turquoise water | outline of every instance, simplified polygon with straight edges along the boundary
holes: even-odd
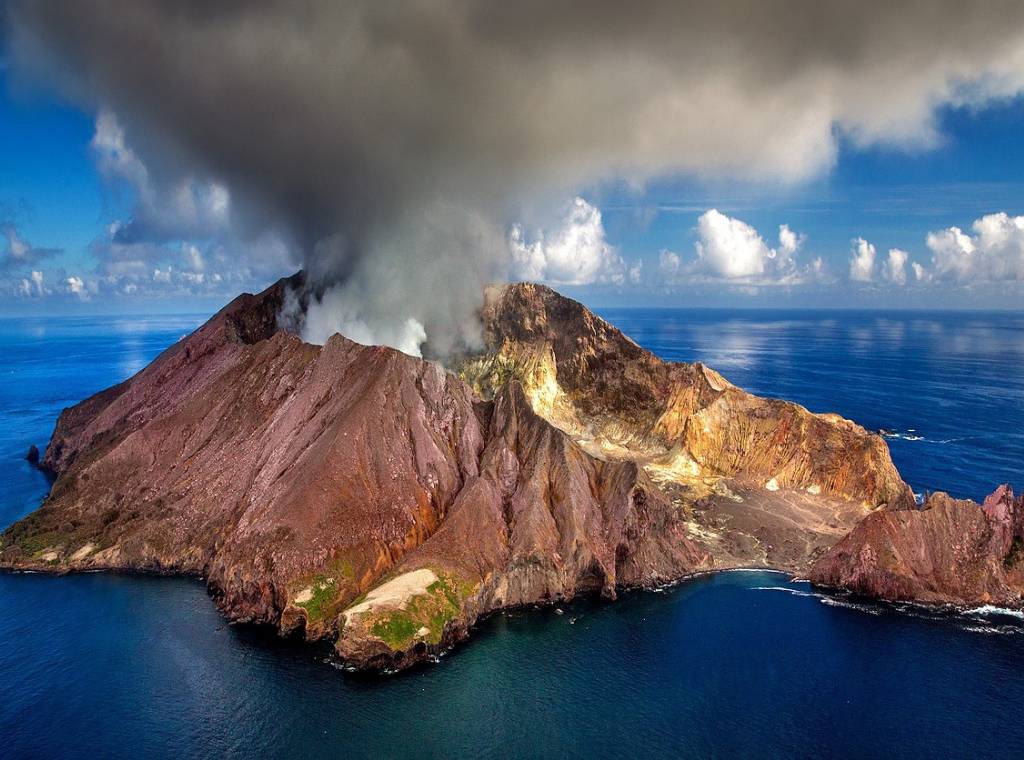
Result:
[[[810,587],[771,573],[728,573],[694,579],[664,593],[630,593],[613,605],[586,599],[563,608],[494,616],[482,623],[473,639],[434,665],[394,677],[356,677],[337,670],[324,649],[281,642],[265,630],[224,624],[198,581],[97,574],[58,578],[0,574],[0,757],[46,756],[515,757],[539,756],[782,757],[1010,757],[1024,755],[1024,637],[1019,618],[983,611],[955,616],[819,596]],[[1020,484],[1024,447],[1024,317],[1008,315],[747,314],[607,311],[606,316],[665,359],[705,360],[739,385],[854,417],[868,426],[891,430],[894,459],[917,490],[940,488],[976,498],[1001,479]],[[47,490],[46,480],[20,459],[29,443],[45,444],[59,409],[129,375],[203,320],[187,317],[11,321],[0,324],[0,522],[3,526],[34,508]]]

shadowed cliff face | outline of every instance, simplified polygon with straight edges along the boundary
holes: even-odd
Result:
[[[465,636],[474,620],[492,610],[598,592],[613,599],[621,587],[661,585],[702,569],[740,565],[802,570],[879,504],[906,507],[910,492],[894,470],[883,442],[849,421],[745,394],[705,366],[663,363],[578,304],[540,286],[516,285],[489,292],[483,315],[490,352],[461,363],[458,375],[389,348],[361,346],[337,334],[322,347],[309,345],[277,326],[287,290],[301,284],[299,274],[256,296],[242,295],[192,335],[171,347],[138,375],[61,413],[42,465],[57,477],[45,505],[3,533],[0,566],[49,570],[134,569],[203,575],[223,612],[233,620],[265,622],[310,638],[332,637],[340,654],[356,666],[404,667]]]

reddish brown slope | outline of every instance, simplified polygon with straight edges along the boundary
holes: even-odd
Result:
[[[582,592],[598,592],[614,599],[617,588],[665,583],[711,566],[711,558],[687,536],[684,517],[634,464],[597,461],[533,412],[517,382],[503,387],[494,403],[478,475],[467,480],[438,531],[400,563],[387,577],[400,580],[428,567],[462,599],[464,611],[456,614],[444,639],[458,638],[478,615],[503,607],[568,599]],[[372,633],[398,626],[412,617],[417,625],[444,611],[429,594],[418,594],[402,610],[387,604],[356,615],[347,610],[337,650],[345,657],[383,666],[393,663],[393,648]],[[421,629],[428,642],[433,631]]]
[[[843,588],[868,596],[890,600],[912,600],[935,603],[1021,605],[1024,589],[1024,498],[1015,500],[1011,489],[1004,484],[980,505],[970,500],[956,500],[943,493],[932,494],[920,510],[881,510],[867,517],[845,538],[829,550],[813,567],[810,580],[823,585]]]
[[[633,464],[598,462],[533,412],[514,383],[491,402],[481,402],[463,382],[436,365],[385,348],[360,346],[338,335],[319,348],[277,329],[276,318],[287,283],[282,281],[259,296],[242,296],[132,379],[62,413],[44,463],[58,477],[45,506],[4,533],[0,559],[4,566],[60,570],[105,568],[205,574],[223,610],[233,619],[267,622],[314,637],[331,634],[348,621],[338,649],[358,663],[389,664],[397,656],[404,664],[464,632],[476,616],[495,607],[566,597],[592,590],[614,596],[616,586],[671,580],[708,564],[707,556],[685,537],[676,511]],[[395,598],[374,601],[374,590],[394,579],[404,591]],[[364,611],[338,617],[351,603],[368,594]],[[429,579],[423,588],[402,578]]]
[[[475,401],[465,386],[436,367],[388,349],[360,346],[337,336],[321,349],[274,328],[282,283],[257,298],[243,296],[128,382],[62,414],[44,463],[60,476],[44,508],[9,530],[4,559],[30,563],[22,537],[54,545],[58,566],[136,568],[208,574],[227,611],[235,617],[275,622],[287,599],[289,583],[346,557],[351,595],[435,530],[467,474],[474,474],[482,445]]]

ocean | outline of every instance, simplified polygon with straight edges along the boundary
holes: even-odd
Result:
[[[324,648],[281,641],[264,629],[224,624],[198,580],[91,574],[62,577],[0,573],[0,757],[583,757],[606,756],[709,757],[1014,757],[1024,753],[1024,619],[995,609],[956,614],[830,598],[774,572],[735,572],[702,576],[660,593],[628,592],[615,604],[583,599],[563,608],[493,616],[482,623],[473,638],[437,663],[395,676],[357,676],[340,671]],[[918,494],[937,489],[979,500],[1001,481],[1024,488],[1024,314],[638,310],[608,309],[601,314],[664,359],[705,362],[750,392],[791,399],[815,411],[834,411],[887,434],[897,467]],[[29,444],[45,445],[60,409],[129,376],[204,320],[202,315],[6,320],[0,323],[0,527],[38,507],[49,486],[22,458]]]

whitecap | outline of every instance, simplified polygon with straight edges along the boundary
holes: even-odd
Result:
[[[842,600],[831,597],[825,597],[823,596],[818,599],[822,602],[820,603],[830,606],[854,610],[877,616],[882,614],[883,610],[877,607]]]
[[[967,625],[962,627],[963,629],[970,632],[988,634],[995,634],[1004,635],[1013,634],[1019,632],[1019,629],[1009,626],[983,626]]]
[[[856,603],[840,599],[826,594],[810,592],[783,586],[762,586],[754,587],[754,590],[775,591],[783,592],[800,597],[813,598],[828,606],[845,608],[864,612],[874,615],[880,615],[883,611],[881,608],[869,605]]]
[[[761,586],[759,587],[752,587],[753,590],[774,591],[778,591],[788,593],[795,596],[822,599],[822,595],[793,588],[778,586]]]
[[[1009,616],[1024,620],[1024,611],[990,605],[986,604],[972,609],[965,610],[964,614],[968,615],[983,616]]]

